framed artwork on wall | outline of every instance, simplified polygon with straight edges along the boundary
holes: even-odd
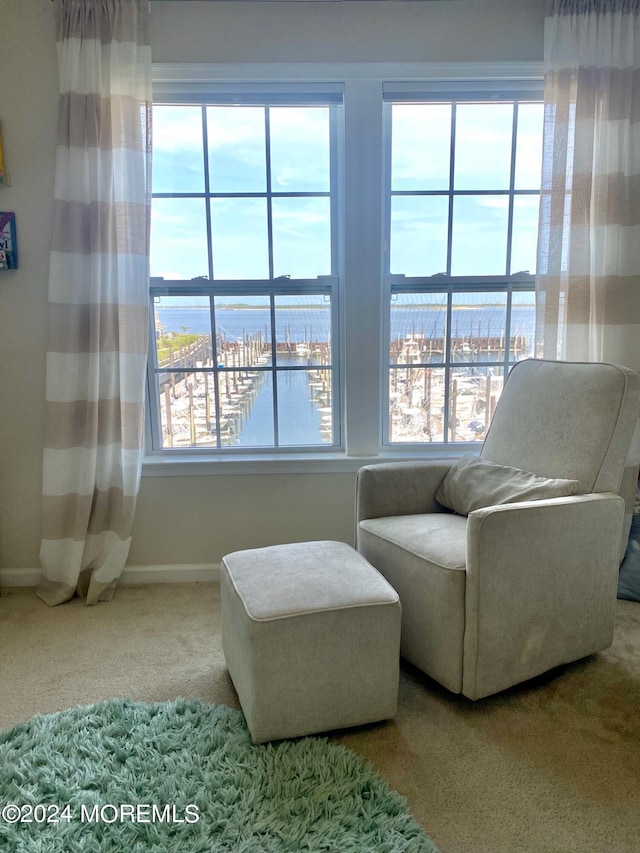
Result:
[[[2,130],[0,126],[0,184],[5,183],[6,179],[4,161],[4,152],[3,145]]]
[[[0,270],[13,269],[18,269],[18,258],[16,232],[15,215],[13,212],[0,212]]]

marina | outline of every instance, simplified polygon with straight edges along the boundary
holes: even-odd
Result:
[[[460,337],[452,337],[449,342],[450,364],[445,368],[446,338],[425,337],[414,333],[392,340],[390,347],[389,390],[389,440],[394,443],[483,441],[504,384],[505,346],[511,363],[531,355],[531,338],[523,329],[510,337],[482,335],[480,326],[476,332]]]
[[[276,444],[290,446],[331,444],[333,432],[332,413],[332,389],[329,345],[316,342],[279,345],[273,355],[271,345],[260,336],[239,341],[218,340],[215,365],[210,338],[200,336],[178,348],[168,344],[165,355],[158,359],[159,398],[164,447],[268,447]],[[274,354],[277,368],[275,390],[273,364]],[[274,416],[276,393],[278,418]]]
[[[287,311],[287,322],[279,322],[274,352],[263,310],[218,309],[219,325],[214,349],[208,312],[198,308],[168,309],[156,311],[156,337],[159,420],[164,448],[224,447],[325,446],[333,444],[334,428],[333,369],[327,311],[316,311],[311,324],[308,312]],[[407,320],[393,327],[389,353],[389,442],[398,443],[482,441],[503,387],[505,350],[511,363],[531,355],[533,311],[526,305],[511,326],[513,333],[507,340],[500,318],[482,309],[468,312],[473,318],[464,324],[462,311],[456,317],[455,334],[448,338],[441,323],[442,310],[429,319],[423,311]]]

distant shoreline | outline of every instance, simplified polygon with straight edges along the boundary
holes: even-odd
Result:
[[[506,309],[506,303],[462,304],[451,305],[452,311],[463,310],[484,310],[489,308]],[[251,311],[268,310],[269,306],[241,304],[216,304],[216,310]],[[157,305],[154,310],[180,311],[184,310],[193,311],[210,311],[210,306],[192,305]],[[398,308],[416,310],[432,309],[437,308],[446,309],[446,303],[423,303],[417,304],[403,303],[399,305],[392,306],[394,309]],[[296,311],[301,310],[327,310],[327,306],[323,305],[277,305],[277,311],[288,310]],[[535,307],[535,302],[517,302],[515,307]]]
[[[218,304],[215,305],[217,310],[269,310],[270,305],[266,304],[262,305],[258,304],[254,305],[244,304]],[[156,310],[167,310],[171,311],[178,310],[200,310],[209,311],[211,307],[200,305],[155,305]],[[327,310],[327,306],[323,305],[310,305],[302,304],[300,305],[277,305],[277,310]]]

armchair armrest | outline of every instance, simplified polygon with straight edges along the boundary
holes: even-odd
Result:
[[[434,494],[455,460],[429,460],[431,461],[384,463],[365,466],[359,469],[356,480],[356,526],[363,519],[444,511],[442,507],[435,501]]]
[[[609,646],[613,637],[620,539],[624,514],[624,500],[611,492],[487,507],[473,512],[468,517],[463,682],[463,693],[470,698],[478,699]]]

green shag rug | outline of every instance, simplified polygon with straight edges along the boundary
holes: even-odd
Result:
[[[209,853],[226,850],[236,853],[321,851],[395,853],[437,853],[437,849],[406,811],[406,803],[352,752],[323,738],[308,738],[265,745],[253,745],[242,714],[227,707],[180,699],[174,702],[152,704],[115,700],[35,718],[0,734],[0,849],[5,853]]]

